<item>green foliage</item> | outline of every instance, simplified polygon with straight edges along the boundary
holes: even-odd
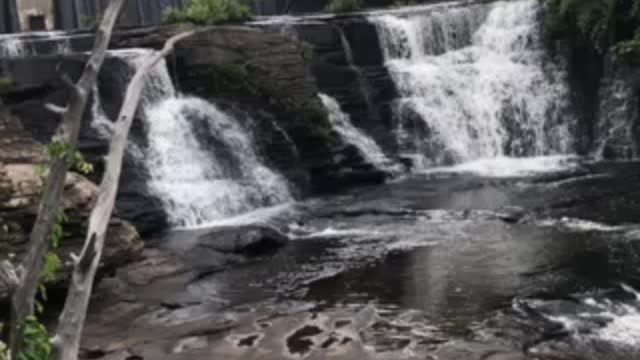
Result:
[[[600,53],[605,53],[613,49],[617,54],[626,55],[638,53],[640,49],[640,36],[638,36],[640,28],[640,0],[543,0],[548,10],[548,28],[554,37],[564,38],[591,47]]]
[[[10,360],[9,352],[7,344],[5,343],[0,339],[0,360]],[[0,333],[3,333],[4,324],[0,323]]]
[[[332,0],[327,7],[327,11],[338,13],[352,12],[360,10],[362,7],[362,0]]]
[[[26,319],[23,325],[24,337],[24,350],[17,355],[17,360],[49,360],[52,354],[53,346],[52,348],[51,338],[47,329],[36,317],[32,316]]]
[[[256,95],[259,93],[258,86],[253,82],[259,69],[251,63],[230,63],[211,67],[210,72],[210,83],[212,87],[212,91],[217,94],[227,93],[242,93]]]
[[[81,28],[92,29],[97,28],[98,25],[101,20],[100,18],[94,16],[82,15],[80,17],[80,26]]]
[[[25,321],[21,326],[23,333],[23,337],[24,345],[21,352],[15,357],[10,356],[8,347],[4,342],[0,341],[0,360],[50,360],[52,353],[52,346],[50,334],[44,325],[40,322],[36,316],[32,316],[25,319]],[[59,256],[53,252],[58,249],[61,241],[64,236],[63,225],[68,220],[65,214],[61,214],[54,225],[51,236],[51,245],[52,251],[47,253],[44,260],[39,291],[41,297],[45,302],[47,298],[46,284],[57,281],[59,272],[63,264]],[[35,300],[36,314],[42,314],[44,311],[44,306],[39,300]],[[0,334],[3,326],[0,322]]]
[[[236,0],[188,0],[184,9],[171,8],[166,11],[165,16],[165,22],[174,23],[189,22],[200,25],[212,25],[231,22],[237,22],[249,20],[252,16],[250,7],[245,4],[244,1]]]
[[[0,341],[0,360],[50,360],[53,352],[53,347],[50,335],[45,326],[34,316],[31,316],[26,318],[22,328],[24,338],[24,346],[23,351],[19,353],[16,357],[12,357],[7,345],[4,342]],[[2,324],[0,324],[0,331],[2,328]]]
[[[45,283],[51,283],[56,281],[58,277],[59,272],[62,267],[62,262],[58,255],[52,252],[51,252],[46,255],[45,260],[42,276],[42,281]]]
[[[53,140],[46,148],[47,157],[50,159],[59,158],[63,159],[67,162],[68,166],[78,172],[86,175],[91,173],[94,169],[92,164],[88,163],[80,152],[73,149],[70,144],[59,140]],[[38,170],[40,176],[45,177],[48,175],[48,168],[44,167],[40,167]]]
[[[63,264],[61,259],[54,251],[58,249],[62,240],[65,235],[63,227],[64,223],[69,220],[63,212],[58,218],[52,229],[51,238],[51,247],[52,251],[46,254],[41,277],[42,282],[40,290],[41,295],[46,299],[46,289],[44,285],[57,281],[59,272]]]
[[[5,90],[13,85],[13,81],[11,78],[7,77],[0,77],[0,91],[1,91]]]

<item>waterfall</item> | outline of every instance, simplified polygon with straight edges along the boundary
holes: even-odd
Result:
[[[371,99],[372,97],[371,93],[366,77],[362,72],[362,71],[355,63],[353,51],[345,34],[341,27],[336,26],[349,68],[355,73],[358,84],[358,86],[366,104],[368,112],[370,116],[376,116],[377,114],[374,108],[373,103]]]
[[[318,94],[329,114],[329,120],[334,129],[346,143],[353,145],[358,149],[365,160],[381,169],[390,170],[393,168],[393,163],[384,153],[374,140],[361,130],[355,127],[351,122],[349,115],[343,112],[338,102],[333,98],[325,94]]]
[[[97,84],[92,90],[92,98],[91,111],[92,121],[91,125],[98,133],[101,138],[106,139],[110,139],[113,133],[113,124],[105,113],[102,104]]]
[[[70,35],[59,31],[44,31],[40,32],[35,32],[0,35],[0,57],[13,58],[25,57],[35,55],[49,55],[68,54],[73,52]]]
[[[256,208],[279,204],[291,200],[285,180],[261,163],[255,151],[251,137],[232,116],[221,111],[214,105],[198,98],[168,98],[158,103],[147,112],[148,121],[149,150],[146,161],[151,174],[150,186],[156,193],[160,194],[172,222],[176,226],[194,226],[247,212]],[[206,138],[216,141],[210,144],[202,143],[195,131],[203,131]],[[213,152],[204,146],[216,147]]]
[[[146,133],[146,144],[139,144],[141,156],[138,160],[143,163],[150,175],[148,186],[152,193],[160,199],[172,225],[176,227],[195,227],[251,211],[263,207],[285,203],[292,199],[285,179],[265,165],[257,154],[252,134],[230,114],[222,111],[215,105],[202,99],[179,95],[173,85],[166,63],[162,61],[148,74],[141,102],[140,116],[143,120]],[[134,71],[139,68],[150,50],[139,49],[112,52],[127,62]]]
[[[8,37],[0,37],[0,57],[24,57],[29,55],[27,49],[23,40],[13,36]]]
[[[506,156],[533,156],[573,152],[573,142],[570,134],[574,120],[568,115],[568,91],[564,68],[547,61],[540,35],[540,6],[537,0],[517,0],[448,8],[437,7],[430,11],[404,13],[372,14],[369,20],[376,25],[387,66],[401,96],[395,101],[396,140],[402,152],[420,156],[423,167],[461,163],[479,159]]]

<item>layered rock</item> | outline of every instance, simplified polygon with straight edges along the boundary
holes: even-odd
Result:
[[[302,195],[318,190],[335,189],[343,186],[385,180],[359,155],[354,157],[349,148],[331,128],[326,111],[317,95],[319,90],[314,76],[327,75],[313,70],[314,52],[309,45],[281,34],[278,28],[256,28],[245,26],[197,28],[197,34],[179,44],[167,62],[175,84],[180,92],[212,100],[223,110],[230,112],[254,132],[259,152],[270,166],[284,174]],[[9,107],[36,141],[46,144],[58,124],[58,119],[43,107],[46,102],[65,105],[66,96],[58,74],[63,71],[75,79],[80,73],[87,55],[79,53],[89,50],[93,35],[80,33],[68,39],[74,54],[52,56],[46,55],[2,60],[0,71],[11,77],[13,84],[3,95]],[[149,175],[146,168],[127,155],[123,171],[123,180],[117,202],[116,214],[134,223],[141,233],[148,234],[166,227],[167,220],[160,203],[147,187]],[[108,58],[100,74],[98,90],[101,108],[107,118],[115,118],[132,71],[131,66],[121,55]],[[127,30],[114,35],[111,48],[161,48],[168,37],[190,27],[180,26],[163,26]],[[93,110],[91,104],[85,115],[79,148],[97,169],[91,180],[98,181],[102,167],[102,157],[107,151],[106,139],[92,126]],[[143,122],[135,120],[131,138],[143,149],[147,141]],[[38,39],[36,54],[49,54],[58,40]]]
[[[80,76],[87,58],[87,54],[72,54],[63,56],[35,56],[27,58],[7,59],[0,63],[0,69],[11,78],[12,84],[2,94],[5,104],[28,134],[27,138],[41,144],[48,144],[59,123],[59,117],[46,109],[45,104],[50,103],[65,107],[67,100],[67,93],[60,79],[60,73],[64,73],[74,79]],[[159,202],[151,196],[146,188],[147,170],[128,155],[124,158],[123,177],[128,180],[121,183],[116,208],[117,215],[134,223],[140,232],[144,234],[166,225],[166,219]],[[115,118],[119,110],[130,70],[127,64],[119,57],[108,57],[99,76],[97,88],[105,115],[109,118]],[[107,139],[94,127],[92,121],[96,94],[92,94],[92,98],[85,112],[81,129],[78,147],[80,152],[94,165],[96,171],[88,176],[95,183],[100,180],[103,167],[103,158],[108,150]],[[145,138],[144,131],[140,126],[140,121],[135,121],[130,137],[140,139]],[[83,40],[86,36],[81,36],[82,43],[74,46],[89,46],[92,42]]]
[[[43,182],[40,169],[45,160],[43,149],[21,125],[16,118],[8,114],[0,104],[0,133],[2,137],[0,145],[0,256],[18,259],[25,253],[30,230],[37,214],[39,202],[43,189]],[[59,276],[60,284],[70,275],[71,265],[67,260],[71,252],[79,253],[84,242],[88,217],[98,193],[97,186],[79,174],[69,173],[65,185],[63,207],[67,220],[63,225],[65,235],[57,251],[61,259],[66,260]],[[135,258],[142,250],[143,244],[135,228],[125,221],[114,219],[109,225],[105,251],[103,259],[102,270],[111,269]],[[0,301],[7,298],[7,289],[0,283]]]
[[[259,145],[270,162],[303,190],[317,190],[364,182],[370,178],[351,176],[357,172],[347,171],[365,161],[361,157],[350,164],[336,163],[335,159],[349,156],[341,156],[346,150],[337,134],[332,131],[326,111],[317,96],[319,89],[317,84],[330,76],[335,80],[336,74],[329,74],[315,71],[315,45],[303,42],[282,34],[278,26],[261,26],[257,28],[242,26],[225,26],[198,29],[196,34],[177,45],[171,60],[176,82],[181,91],[213,100],[236,113],[249,113],[245,118],[253,118],[259,134],[258,139]],[[133,47],[160,48],[166,38],[184,29],[180,25],[133,30],[117,35],[113,45],[117,47]]]
[[[290,28],[296,38],[309,44],[313,50],[312,63],[312,70],[320,91],[337,99],[343,110],[349,114],[353,123],[357,126],[364,129],[389,153],[395,153],[396,140],[392,134],[392,102],[397,96],[397,89],[387,70],[376,28],[361,15],[351,15],[338,17],[297,22],[283,26]]]

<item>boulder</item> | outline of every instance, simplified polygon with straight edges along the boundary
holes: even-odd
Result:
[[[289,240],[287,236],[277,229],[269,226],[257,225],[250,225],[237,227],[232,226],[216,228],[204,234],[199,236],[197,247],[211,249],[218,252],[228,254],[238,254],[252,256],[260,255],[270,253],[286,245]]]
[[[30,230],[36,218],[43,187],[43,181],[39,169],[45,158],[43,150],[22,127],[20,123],[6,112],[0,103],[0,159],[0,258],[10,257],[18,260],[25,254]],[[64,285],[71,272],[70,253],[79,253],[83,245],[86,233],[89,214],[98,195],[98,189],[96,185],[83,176],[75,173],[68,173],[64,190],[63,206],[67,220],[63,223],[64,236],[57,251],[64,264],[59,276],[59,283],[51,285]],[[112,269],[133,259],[142,251],[143,243],[135,228],[127,222],[114,218],[109,224],[105,249],[100,270]],[[0,283],[0,302],[6,300],[8,295],[6,287]]]

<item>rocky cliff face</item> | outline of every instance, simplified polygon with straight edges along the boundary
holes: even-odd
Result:
[[[68,74],[72,79],[78,78],[82,72],[87,56],[79,54],[61,56],[36,56],[27,58],[5,59],[0,66],[4,74],[11,79],[12,84],[3,91],[2,98],[6,106],[27,133],[32,140],[40,144],[45,144],[49,142],[59,123],[59,118],[45,108],[45,104],[50,103],[65,107],[67,100],[67,93],[59,78],[60,73]],[[143,183],[147,173],[127,155],[123,168],[127,180],[121,184],[116,212],[118,216],[133,221],[143,234],[151,228],[161,227],[167,222],[158,202],[150,196]],[[110,119],[117,116],[127,82],[128,66],[123,60],[116,57],[109,57],[106,61],[100,74],[97,87],[105,113]],[[97,170],[89,176],[90,180],[98,183],[103,167],[103,157],[108,149],[107,141],[92,124],[93,108],[95,101],[95,93],[92,97],[85,113],[79,140],[79,149]],[[132,137],[142,137],[143,130],[137,121],[132,130]],[[89,41],[76,46],[90,45]]]
[[[289,36],[278,26],[251,27],[243,26],[225,26],[199,29],[196,35],[178,44],[171,59],[175,81],[182,92],[214,100],[241,118],[251,118],[260,135],[258,141],[263,153],[279,171],[285,174],[303,194],[312,191],[321,191],[355,183],[382,181],[385,174],[362,165],[365,161],[359,156],[346,163],[340,161],[349,151],[349,147],[343,144],[327,120],[327,113],[316,94],[323,89],[322,82],[330,76],[334,82],[339,73],[324,73],[317,70],[316,44]],[[160,48],[166,38],[179,31],[180,27],[144,28],[122,34],[113,41],[116,47],[133,47]]]
[[[333,190],[349,185],[383,181],[386,175],[369,164],[337,135],[329,123],[327,113],[317,95],[321,88],[330,89],[345,71],[325,72],[315,46],[281,33],[278,27],[224,26],[198,29],[195,35],[179,44],[167,61],[176,88],[182,93],[212,100],[224,110],[231,112],[255,131],[260,154],[265,157],[268,163],[286,176],[301,196],[318,191]],[[73,52],[68,55],[52,55],[60,44],[57,39],[37,39],[28,44],[32,54],[41,54],[24,59],[6,58],[0,64],[0,72],[12,78],[12,85],[4,91],[3,97],[10,110],[37,142],[47,143],[59,121],[43,107],[45,103],[66,104],[66,94],[58,78],[61,71],[74,78],[80,75],[88,51],[92,43],[92,34],[75,34],[66,43]],[[166,219],[159,202],[147,188],[148,172],[129,155],[125,160],[122,182],[117,204],[117,215],[133,222],[143,235],[166,227]],[[100,105],[107,119],[116,118],[128,80],[132,74],[131,66],[120,55],[108,58],[100,75],[98,90]],[[134,29],[115,34],[111,48],[160,48],[169,36],[185,29],[179,25]],[[107,151],[107,141],[92,124],[94,100],[85,113],[79,148],[98,169],[92,180],[98,180],[102,167],[102,157]],[[335,85],[333,93],[343,90],[345,98],[353,99],[354,109],[360,108],[358,93],[348,88],[352,85]],[[138,144],[145,144],[145,129],[142,121],[135,121],[131,136]]]
[[[0,103],[0,133],[2,137],[0,141],[0,258],[13,257],[19,259],[25,252],[29,234],[37,213],[39,200],[43,189],[43,181],[39,174],[38,168],[45,160],[42,146],[36,143],[31,136],[13,116],[12,117]],[[63,207],[68,220],[63,226],[65,233],[58,250],[60,256],[65,262],[71,252],[78,253],[84,241],[89,213],[97,196],[97,187],[81,175],[70,173],[66,181]],[[112,269],[136,257],[142,249],[143,244],[135,228],[127,222],[114,218],[109,226],[102,270]],[[61,283],[70,275],[70,265],[66,262],[59,277]],[[0,283],[0,302],[6,299],[7,289]]]
[[[395,140],[392,134],[392,102],[397,96],[397,91],[384,63],[383,53],[375,26],[359,15],[355,15],[317,20],[304,21],[282,26],[283,31],[287,29],[292,36],[310,45],[313,50],[312,71],[317,81],[319,90],[337,99],[344,111],[348,113],[356,126],[364,128],[390,153],[395,152]]]
[[[590,48],[566,42],[560,42],[555,45],[567,62],[574,115],[579,119],[578,133],[576,137],[579,145],[578,152],[608,159],[630,159],[640,157],[640,69],[637,64],[611,54],[601,54]]]

